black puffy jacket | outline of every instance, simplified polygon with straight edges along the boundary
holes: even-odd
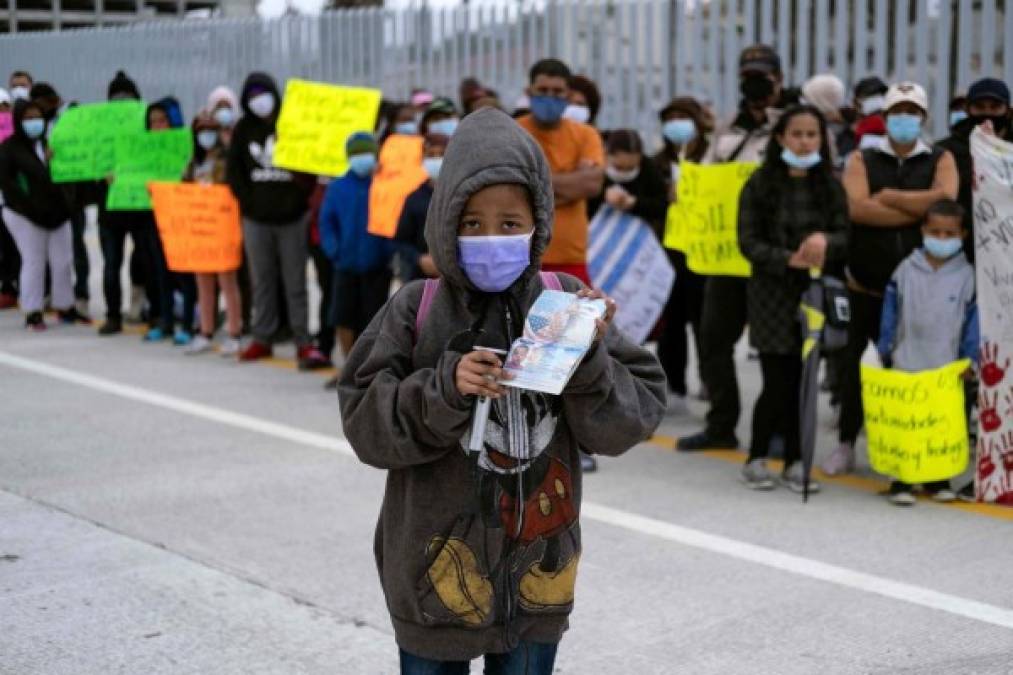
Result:
[[[70,218],[70,207],[65,190],[52,182],[48,162],[40,159],[37,149],[40,145],[44,154],[47,149],[45,137],[35,140],[29,138],[22,129],[22,123],[27,109],[38,106],[26,101],[17,101],[13,113],[14,134],[0,144],[0,185],[4,198],[4,208],[12,210],[44,229],[56,229]]]

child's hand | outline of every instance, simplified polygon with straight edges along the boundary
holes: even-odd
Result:
[[[974,381],[975,377],[975,372],[973,367],[968,367],[962,374],[962,379],[965,381],[970,382]]]
[[[594,341],[596,343],[602,339],[613,319],[617,308],[615,301],[607,296],[602,291],[595,289],[584,289],[576,293],[580,299],[595,300],[600,299],[605,301],[606,309],[605,317],[602,319],[596,319],[596,325],[597,329]]]
[[[808,262],[810,267],[822,268],[825,264],[825,260],[828,243],[825,235],[819,231],[808,236],[802,243],[799,249],[804,258]]]
[[[511,375],[502,369],[502,362],[497,355],[487,351],[477,350],[463,356],[457,366],[455,381],[458,391],[465,396],[477,396],[498,399],[502,394],[505,388],[499,384],[499,380],[510,379]]]

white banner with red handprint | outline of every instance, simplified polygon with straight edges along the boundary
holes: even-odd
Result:
[[[979,414],[979,435],[977,453],[976,495],[978,500],[1013,505],[1013,371],[1010,366],[1013,355],[1013,145],[976,129],[970,137],[974,168],[973,183],[974,225],[978,309],[981,332]]]

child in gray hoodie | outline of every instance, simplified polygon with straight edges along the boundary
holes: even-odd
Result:
[[[467,662],[484,654],[488,673],[551,673],[557,644],[568,625],[581,546],[578,519],[581,495],[580,451],[618,456],[653,433],[665,410],[665,377],[656,359],[609,325],[615,304],[599,327],[599,336],[560,397],[502,387],[501,358],[477,347],[505,349],[521,334],[524,317],[545,286],[538,265],[551,237],[553,206],[552,175],[537,143],[501,111],[486,108],[465,118],[450,143],[428,215],[426,240],[442,279],[433,294],[422,280],[408,284],[388,302],[356,343],[338,385],[344,432],[361,461],[389,472],[374,545],[379,573],[401,654],[402,673],[467,672]],[[473,405],[478,394],[494,398],[482,452],[468,454],[461,441],[470,429]],[[563,290],[600,298],[571,276],[557,276]]]
[[[884,366],[910,372],[915,372],[937,368],[962,358],[968,358],[977,364],[979,336],[974,270],[962,253],[962,242],[966,234],[963,224],[964,209],[955,200],[943,199],[929,208],[922,228],[923,248],[917,249],[898,266],[886,288],[879,341],[877,347]],[[915,503],[911,485],[894,480],[890,487],[890,501],[896,505],[909,506]],[[951,501],[955,498],[948,481],[937,481],[924,486],[936,501]]]

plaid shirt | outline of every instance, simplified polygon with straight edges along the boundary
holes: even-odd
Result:
[[[778,206],[772,211],[763,196],[758,171],[746,184],[740,196],[738,228],[739,244],[743,254],[752,264],[752,274],[748,286],[748,319],[750,327],[750,342],[759,352],[785,355],[798,353],[801,348],[801,331],[798,314],[802,294],[809,284],[809,272],[788,267],[788,260],[810,233],[821,232],[826,234],[828,242],[826,267],[831,270],[842,263],[845,258],[848,216],[844,190],[835,180],[832,184],[833,197],[830,204],[819,203],[817,194],[810,189],[806,179],[790,179],[782,189]]]

